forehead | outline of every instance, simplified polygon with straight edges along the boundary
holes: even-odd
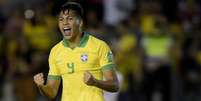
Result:
[[[59,16],[76,16],[76,12],[75,11],[70,9],[68,9],[61,11],[59,14]]]

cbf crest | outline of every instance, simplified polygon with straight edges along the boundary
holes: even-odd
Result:
[[[80,58],[82,62],[87,62],[88,60],[88,56],[85,52],[84,54],[82,54]]]

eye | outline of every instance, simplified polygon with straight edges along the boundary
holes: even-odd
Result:
[[[60,17],[59,20],[59,21],[63,21],[64,18]]]
[[[73,18],[71,17],[69,17],[68,20],[73,20]]]

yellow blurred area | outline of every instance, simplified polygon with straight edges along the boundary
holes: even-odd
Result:
[[[122,37],[119,41],[119,44],[118,45],[120,49],[122,52],[126,52],[130,50],[131,49],[133,49],[136,45],[136,37],[130,34],[127,34],[123,36]]]
[[[52,29],[55,28],[56,25],[52,18],[48,17],[47,16],[46,23],[48,24],[39,24],[35,26],[32,25],[31,22],[27,21],[25,21],[24,26],[24,31],[25,35],[28,39],[29,40],[31,45],[37,50],[48,51],[51,46],[53,42],[51,41],[53,41],[52,38],[52,34],[57,34],[55,33],[51,33],[53,32]]]
[[[130,74],[134,74],[136,78],[137,80],[141,74],[141,70],[140,65],[141,61],[139,57],[140,57],[138,53],[136,52],[134,52],[134,50],[136,46],[136,37],[130,34],[125,34],[127,35],[122,36],[119,41],[118,45],[119,49],[116,53],[115,59],[118,66],[118,69],[122,74],[125,78]],[[128,81],[129,83],[128,79],[124,79],[121,89],[121,91],[126,91],[128,88]]]
[[[165,56],[169,55],[167,54],[168,52],[168,48],[170,45],[170,39],[168,37],[162,36],[160,37],[146,37],[144,40],[144,44],[146,52],[149,56],[158,57]]]
[[[142,21],[141,25],[142,27],[142,31],[144,34],[148,34],[151,33],[156,32],[155,23],[154,16],[150,15],[145,15],[141,17],[141,21]]]
[[[182,31],[182,29],[180,25],[175,23],[173,24],[171,24],[170,28],[170,32],[177,33],[181,33]]]

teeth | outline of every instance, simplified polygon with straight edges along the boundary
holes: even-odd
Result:
[[[64,28],[63,27],[64,31],[69,30],[71,29],[69,28]]]

